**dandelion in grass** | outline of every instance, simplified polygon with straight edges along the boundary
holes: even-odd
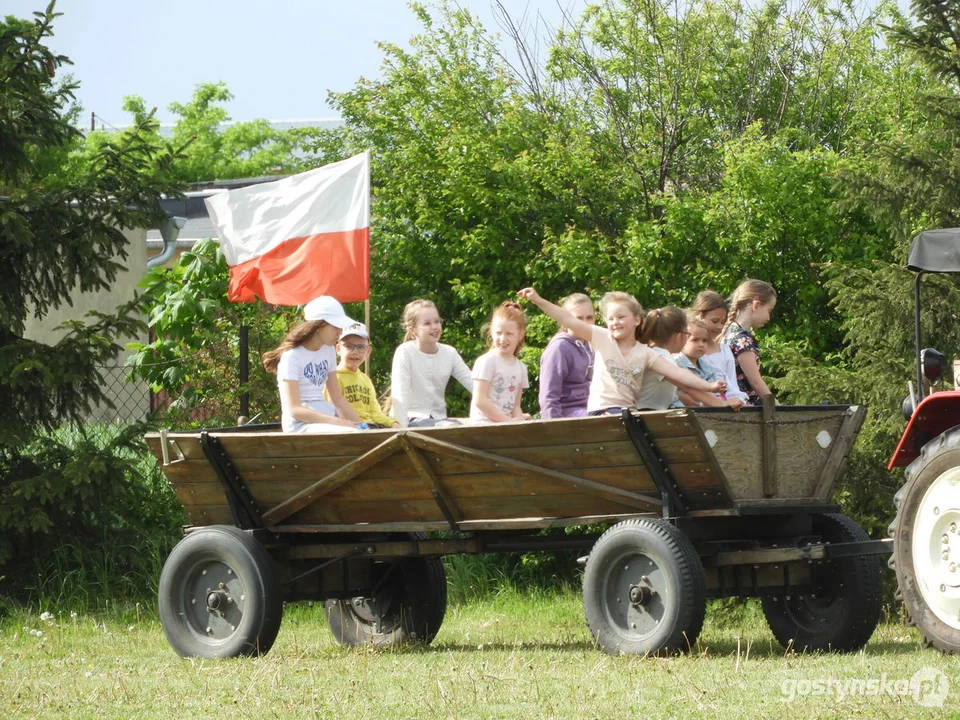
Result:
[[[48,623],[52,623],[54,619],[54,615],[49,611],[45,611],[40,615],[40,619]]]

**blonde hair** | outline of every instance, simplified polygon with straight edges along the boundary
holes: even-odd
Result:
[[[704,319],[702,313],[698,311],[692,310],[687,313],[687,327],[693,326],[698,327],[710,332],[710,328]],[[710,313],[710,310],[705,311]],[[717,309],[716,307],[711,309]]]
[[[608,307],[613,304],[619,304],[626,305],[632,315],[642,318],[635,330],[635,339],[640,340],[643,324],[643,320],[644,310],[636,298],[628,293],[620,291],[611,291],[604,294],[600,302],[600,310],[605,320]]]
[[[589,296],[583,293],[573,293],[562,298],[559,304],[563,307],[570,305],[588,304],[593,306],[593,301]]]
[[[310,337],[328,324],[325,320],[314,320],[301,323],[290,330],[279,346],[273,350],[265,352],[261,357],[262,365],[267,372],[276,372],[280,358],[284,352],[298,347],[307,341]]]
[[[754,299],[760,300],[762,305],[777,299],[777,294],[773,286],[763,280],[749,279],[739,285],[731,296],[730,300],[727,323],[734,321],[738,313],[750,305]]]
[[[498,319],[515,322],[517,324],[521,334],[520,339],[514,351],[514,356],[519,356],[520,350],[524,343],[527,324],[525,315],[519,304],[513,301],[505,301],[495,309],[491,316],[489,323],[485,324],[482,330],[483,334],[492,345],[493,341],[491,332],[493,320]]]
[[[640,342],[648,344],[661,345],[667,342],[674,335],[685,330],[687,326],[687,314],[679,308],[671,306],[664,307],[649,311],[643,321],[642,332],[639,338]]]
[[[402,315],[402,325],[405,331],[404,342],[415,339],[415,329],[419,312],[424,309],[429,308],[436,310],[436,306],[432,301],[425,299],[415,299],[407,304],[404,308]]]
[[[704,290],[698,294],[691,308],[691,312],[701,318],[708,313],[718,309],[723,309],[726,313],[727,309],[727,301],[717,292],[713,290]]]

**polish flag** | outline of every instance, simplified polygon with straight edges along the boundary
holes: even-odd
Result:
[[[321,295],[331,295],[343,303],[369,299],[369,250],[370,194],[369,151],[344,160],[276,181],[216,194],[205,199],[209,215],[219,237],[229,268],[228,300],[235,302],[252,302],[257,297],[276,305],[301,305]]]

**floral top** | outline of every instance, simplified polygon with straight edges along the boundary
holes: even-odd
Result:
[[[755,337],[751,331],[744,328],[735,322],[731,322],[726,329],[721,342],[729,346],[736,361],[736,378],[740,390],[747,395],[747,404],[757,406],[762,404],[758,394],[752,387],[743,371],[739,361],[739,356],[745,352],[755,353],[758,370],[761,368],[759,346]]]

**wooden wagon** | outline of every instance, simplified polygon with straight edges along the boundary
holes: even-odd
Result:
[[[163,628],[174,649],[183,656],[222,657],[267,652],[278,634],[284,601],[323,600],[333,634],[340,643],[381,645],[431,641],[440,628],[446,605],[446,582],[441,556],[449,554],[574,549],[587,555],[582,585],[586,618],[598,645],[607,652],[648,654],[681,651],[695,644],[710,597],[762,597],[764,611],[777,640],[800,649],[857,650],[870,638],[880,614],[880,554],[888,551],[883,541],[873,541],[831,503],[831,493],[864,418],[865,408],[853,406],[780,407],[770,405],[734,413],[724,409],[683,410],[493,425],[321,435],[283,434],[277,426],[252,426],[195,432],[160,432],[146,437],[192,523],[165,563],[160,581],[159,604]]]

